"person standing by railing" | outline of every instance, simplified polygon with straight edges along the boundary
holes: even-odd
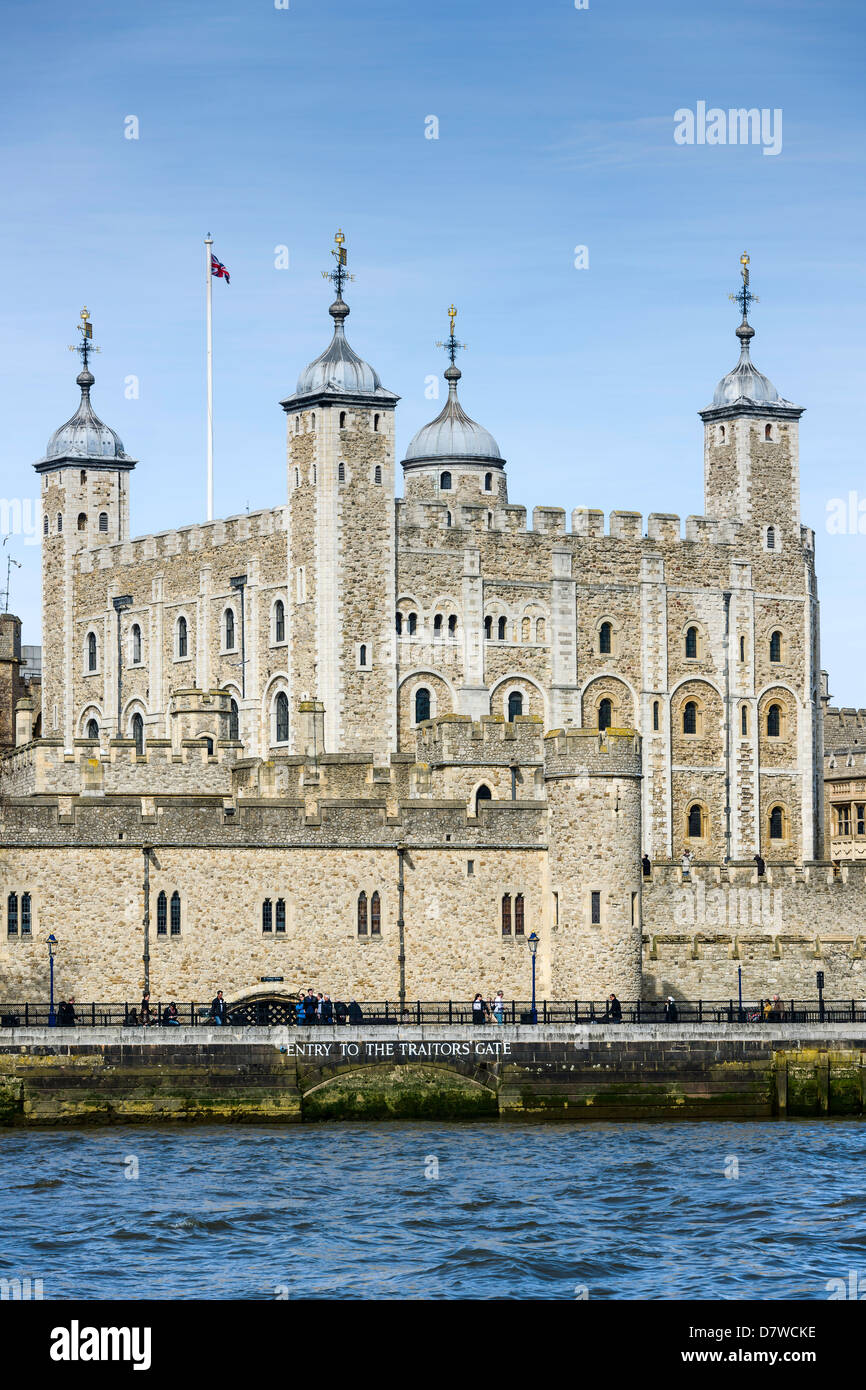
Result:
[[[491,1002],[491,1012],[496,1023],[501,1026],[503,1024],[504,1012],[504,1000],[503,991],[499,989]]]

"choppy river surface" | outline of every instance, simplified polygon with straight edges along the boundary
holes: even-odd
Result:
[[[256,1128],[115,1127],[100,1130],[0,1131],[0,1277],[41,1279],[44,1299],[504,1298],[589,1299],[827,1299],[830,1279],[866,1278],[866,1125],[856,1121],[555,1125],[385,1123]]]

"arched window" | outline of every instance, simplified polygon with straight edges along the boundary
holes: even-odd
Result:
[[[504,894],[502,900],[501,922],[503,936],[510,936],[512,931],[511,899],[510,894]]]
[[[265,899],[262,905],[262,932],[271,933],[273,925],[273,906],[270,899]]]
[[[726,429],[725,425],[720,425],[720,442],[724,443],[726,438]]]
[[[339,428],[344,429],[346,425],[346,412],[342,410],[339,414]]]
[[[137,665],[141,663],[142,657],[142,643],[141,628],[138,623],[134,623],[131,630],[132,646],[132,664]]]
[[[446,527],[451,529],[452,523],[452,514],[449,509],[446,513]]]
[[[275,928],[277,933],[285,934],[286,928],[286,904],[284,899],[281,898],[276,901],[276,917]]]
[[[157,900],[157,935],[167,935],[167,897],[165,891],[160,891]]]
[[[782,806],[775,806],[770,810],[769,817],[769,838],[772,840],[780,840],[784,838],[784,815]]]
[[[178,658],[186,658],[188,655],[188,625],[185,616],[180,616],[177,621],[177,654]]]
[[[21,936],[31,936],[32,924],[31,896],[29,892],[24,892],[21,898]]]
[[[748,707],[745,705],[741,705],[741,736],[746,737],[748,734]]]
[[[437,613],[434,617],[434,628],[433,626],[434,636],[442,636],[443,616],[441,613]]]
[[[484,620],[485,636],[486,640],[491,640],[492,636],[492,615],[487,615]]]
[[[514,903],[514,929],[515,935],[524,935],[524,898],[523,894],[517,894]]]
[[[777,663],[781,662],[782,656],[782,641],[781,632],[775,630],[771,635],[769,649],[769,658],[772,663]]]
[[[774,526],[770,526],[767,528],[766,539],[767,549],[771,550],[775,549],[776,534]]]
[[[446,471],[440,475],[439,485],[441,491],[451,490],[452,486],[452,476],[450,472]]]
[[[236,701],[233,697],[230,702],[229,717],[229,740],[234,741],[239,741],[239,708]]]
[[[367,644],[361,644],[359,648],[359,667],[367,667]]]
[[[7,900],[7,933],[10,935],[17,935],[18,931],[18,898],[16,892],[9,892]]]
[[[56,518],[57,532],[61,533],[63,529],[63,520],[62,513],[58,513]]]
[[[746,658],[745,645],[745,636],[740,636],[739,643],[740,657],[740,661],[744,662]]]
[[[475,796],[475,813],[478,817],[480,805],[492,799],[492,793],[490,787],[483,783],[478,789]]]
[[[338,465],[338,482],[345,482],[345,463],[341,461]]]
[[[536,621],[536,630],[535,637],[536,643],[541,643],[545,641],[546,637],[546,626],[545,619],[540,617]]]
[[[311,429],[314,430],[316,429],[316,416],[314,411],[311,415]]]
[[[373,417],[373,428],[374,432],[379,432],[379,425],[380,417],[378,413],[375,413]]]
[[[521,625],[521,641],[525,643],[529,642],[531,638],[531,621],[529,617],[523,617]]]
[[[97,720],[92,718],[87,722],[85,734],[86,738],[92,740],[98,740],[99,736],[99,728]]]
[[[208,756],[214,756],[214,741],[212,737],[208,736],[204,736],[203,740]]]
[[[453,636],[456,635],[457,629],[457,614],[450,614],[448,620],[448,628],[449,636]]]
[[[233,610],[230,608],[225,611],[224,618],[224,641],[226,650],[235,650],[235,616]]]
[[[692,626],[687,629],[685,636],[685,657],[691,659],[696,659],[698,655],[698,629]]]
[[[136,754],[141,757],[144,753],[144,723],[141,713],[135,713],[132,718],[131,723],[131,733],[135,744]]]
[[[381,935],[381,904],[379,892],[377,891],[372,894],[370,902],[370,935]]]
[[[414,611],[408,614],[408,631],[410,635],[415,635],[417,628],[417,615]]]
[[[174,891],[171,898],[170,907],[170,933],[173,937],[181,934],[181,899],[178,891]]]
[[[301,421],[300,416],[295,416],[295,432],[298,433],[300,432]]]
[[[653,730],[658,732],[659,726],[659,715],[660,707],[658,701],[653,701]]]
[[[698,839],[703,838],[705,821],[703,809],[699,804],[694,804],[689,808],[687,822],[687,834],[689,838],[694,838]]]
[[[492,473],[489,472],[485,474],[484,483],[484,487],[485,491],[490,492],[492,489]]]
[[[608,698],[603,698],[600,702],[598,709],[598,727],[600,731],[604,731],[611,726],[612,720],[612,701]]]
[[[280,743],[287,743],[289,738],[289,708],[288,699],[284,691],[279,691],[276,697],[274,706],[275,716],[275,742]]]
[[[769,423],[765,425],[764,436],[765,440],[772,440],[772,427]]]
[[[88,634],[87,643],[87,668],[89,672],[95,672],[97,669],[97,641],[96,634],[92,632]]]
[[[415,691],[414,706],[416,724],[429,720],[431,716],[431,698],[429,689],[421,687]]]
[[[382,470],[380,465],[376,465],[374,471],[374,484],[378,485],[382,485]]]
[[[697,734],[697,716],[698,712],[697,705],[694,701],[687,701],[683,710],[683,734]]]
[[[396,614],[396,631],[398,636],[402,635],[403,623],[403,618],[402,613],[398,611]]]
[[[367,903],[367,898],[366,893],[362,891],[358,896],[357,905],[357,934],[360,936],[366,936],[368,932]]]
[[[105,512],[100,512],[98,519],[98,529],[100,533],[108,533],[108,514]]]
[[[517,717],[523,715],[523,694],[519,691],[512,691],[508,697],[508,721],[511,722]]]
[[[487,514],[487,528],[492,530],[493,520],[493,515],[490,511]]]
[[[78,515],[77,522],[77,528],[80,533],[86,530],[87,522],[87,516],[83,512]]]
[[[602,623],[599,632],[599,650],[600,654],[610,654],[612,647],[612,627],[611,623],[606,621]]]
[[[767,735],[770,737],[781,737],[782,710],[779,704],[774,703],[769,706],[767,713]]]
[[[498,620],[497,630],[498,640],[502,641],[506,641],[506,619],[504,616],[500,616]]]
[[[279,598],[274,605],[274,639],[277,644],[285,642],[285,606],[283,601]]]

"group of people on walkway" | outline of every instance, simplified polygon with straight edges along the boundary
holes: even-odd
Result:
[[[333,1001],[328,993],[316,992],[311,987],[304,993],[300,993],[295,1008],[295,1021],[298,1026],[303,1026],[359,1024],[363,1022],[363,1012],[360,1006],[353,998],[348,1004],[341,1000]]]
[[[505,1005],[503,991],[499,990],[495,995],[487,999],[480,993],[475,994],[472,1004],[472,1014],[473,1024],[486,1024],[495,1021],[498,1025],[502,1025],[504,1021]]]

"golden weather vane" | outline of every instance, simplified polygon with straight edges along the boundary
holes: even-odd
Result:
[[[334,283],[339,298],[341,298],[343,286],[347,281],[355,280],[354,275],[348,273],[345,268],[347,264],[347,252],[345,244],[345,237],[341,229],[338,229],[334,239],[336,244],[331,253],[335,258],[337,262],[336,270],[320,272],[324,278]]]
[[[455,336],[455,324],[457,313],[457,309],[453,303],[447,311],[449,316],[450,328],[449,338],[445,341],[437,341],[435,346],[445,348],[449,355],[451,363],[454,366],[456,355],[458,350],[466,350],[468,345],[464,343],[458,342]]]
[[[88,357],[91,352],[98,353],[100,348],[92,344],[92,336],[93,330],[89,311],[86,305],[81,309],[79,329],[82,335],[81,341],[76,344],[68,345],[68,350],[77,351],[82,357],[85,371],[88,365]]]
[[[732,293],[728,296],[731,301],[738,303],[742,311],[744,322],[747,318],[748,312],[751,303],[760,302],[758,296],[752,294],[749,284],[750,278],[749,269],[750,257],[745,251],[740,258],[741,272],[743,283],[742,287],[736,294]]]

